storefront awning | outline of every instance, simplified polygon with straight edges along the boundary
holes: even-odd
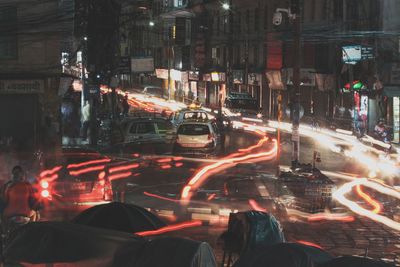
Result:
[[[392,97],[400,97],[400,85],[392,85],[388,86],[384,86],[384,88],[383,92],[385,96]]]

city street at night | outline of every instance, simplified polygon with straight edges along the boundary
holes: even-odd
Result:
[[[400,266],[400,18],[400,0],[291,0],[287,1],[265,0],[0,0],[0,266],[124,267],[370,267]]]

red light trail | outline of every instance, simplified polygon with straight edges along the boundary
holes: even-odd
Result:
[[[295,242],[297,242],[297,243],[309,246],[315,247],[320,249],[322,250],[324,249],[320,246],[312,242],[301,240],[299,240]]]
[[[69,169],[73,168],[77,168],[86,166],[91,165],[102,163],[107,163],[111,161],[111,159],[98,159],[100,160],[95,160],[87,161],[75,164],[70,164],[66,167]]]
[[[108,177],[109,181],[111,181],[119,179],[126,178],[132,175],[132,172],[126,172],[122,173],[111,175]]]
[[[49,175],[52,175],[57,172],[61,169],[62,169],[62,166],[57,166],[49,170],[45,170],[40,173],[40,177],[42,177],[42,178]]]
[[[70,171],[69,174],[73,176],[78,176],[82,174],[91,172],[104,170],[105,166],[106,165],[99,165],[101,166],[97,166],[89,167],[75,171]]]
[[[159,199],[168,201],[173,202],[179,202],[179,200],[174,199],[161,196],[151,193],[145,191],[144,193],[143,191],[143,194],[150,197],[157,198]]]
[[[109,169],[109,173],[114,173],[119,171],[123,171],[132,169],[137,168],[140,166],[138,163],[134,163],[134,164],[125,165],[116,167],[113,167]]]
[[[195,227],[203,225],[201,221],[190,221],[188,222],[178,223],[178,224],[166,226],[156,230],[146,231],[139,232],[135,233],[136,235],[143,236],[148,236],[157,235],[165,233],[179,230],[187,228]]]

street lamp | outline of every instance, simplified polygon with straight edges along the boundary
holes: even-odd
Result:
[[[156,26],[155,25],[154,21],[150,21],[149,24],[150,27]]]
[[[223,2],[222,7],[224,10],[229,10],[230,8],[230,7],[229,3],[224,3]]]

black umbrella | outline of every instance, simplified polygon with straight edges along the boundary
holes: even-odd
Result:
[[[133,242],[139,244],[144,243],[144,239],[135,235],[126,233],[102,229],[64,222],[37,222],[30,223],[19,228],[13,235],[4,252],[5,261],[16,262],[41,263],[69,263],[92,259],[98,262],[100,258],[104,263],[112,261],[113,255],[117,249],[129,243]]]
[[[279,267],[283,266],[288,267],[312,267],[316,263],[327,262],[333,258],[330,254],[318,248],[295,243],[277,243],[279,244],[258,246],[242,255],[233,267]]]
[[[133,243],[121,248],[115,255],[113,265],[115,267],[216,267],[216,261],[212,249],[208,243],[173,237],[164,237],[148,241],[138,249],[137,243]]]
[[[112,203],[98,205],[90,208],[82,212],[73,219],[72,222],[85,225],[132,233],[144,231],[155,230],[167,225],[154,214],[139,206],[117,202],[110,202]]]
[[[317,266],[320,267],[388,267],[393,266],[386,263],[368,258],[359,257],[353,256],[342,256],[344,257],[339,257],[332,260],[326,263]]]

